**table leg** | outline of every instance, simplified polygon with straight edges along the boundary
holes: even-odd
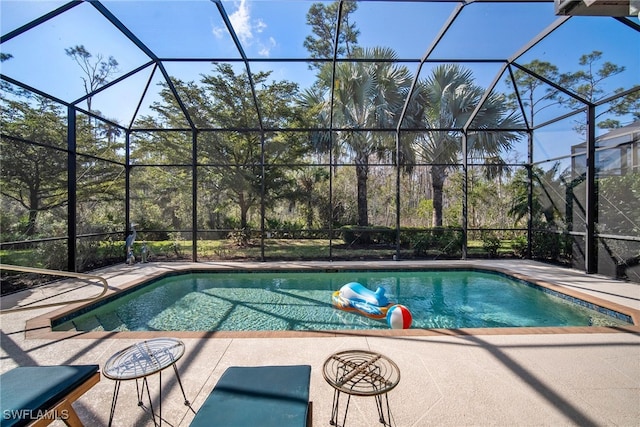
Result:
[[[159,425],[156,422],[154,409],[147,380],[147,377],[143,377],[142,382],[142,386],[140,387],[137,378],[136,381],[136,385],[138,401],[138,406],[143,407],[144,405],[142,401],[145,389],[146,387],[147,396],[149,403],[151,415],[154,425],[155,426]],[[160,402],[161,400],[161,389],[160,391]]]
[[[120,385],[120,381],[116,380],[115,383],[114,390],[110,412],[110,414],[108,426],[111,427],[113,418],[114,417],[117,400],[117,399],[119,392]]]
[[[160,371],[159,374],[159,420],[159,424],[157,425],[161,426],[162,424],[162,375],[162,371]],[[155,415],[154,417],[154,426],[155,424]]]
[[[332,425],[336,425],[337,414],[338,410],[339,398],[340,393],[338,390],[334,389],[334,393],[332,405],[332,411],[330,420],[329,424]]]
[[[379,418],[380,423],[386,426],[391,426],[391,419],[389,403],[388,398],[388,394],[384,392],[384,396],[380,395],[375,396],[376,402]],[[383,397],[386,404],[386,415],[384,410]]]
[[[346,420],[349,408],[350,401],[351,395],[348,395],[342,425],[338,424],[339,407],[340,399],[340,391],[336,389],[334,392],[332,411],[330,422],[330,426],[331,425],[338,427],[344,427],[346,423]]]
[[[162,424],[162,371],[158,372],[159,382],[159,408],[158,420],[156,423],[156,418],[147,381],[147,377],[144,377],[143,381],[142,388],[138,388],[138,383],[136,379],[138,401],[138,405],[143,407],[143,398],[145,387],[146,389],[152,417],[154,422],[154,426],[161,426]],[[190,408],[193,411],[191,407],[190,402],[187,398],[178,370],[174,363],[173,368],[184,399],[184,404]]]
[[[176,377],[182,392],[184,399],[184,405],[187,406],[193,410],[191,407],[190,402],[187,398],[181,380],[178,370],[175,364],[174,363],[173,367]]]

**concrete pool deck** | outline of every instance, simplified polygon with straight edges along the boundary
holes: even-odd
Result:
[[[176,336],[185,343],[186,352],[177,364],[186,393],[193,409],[198,409],[226,368],[232,366],[308,364],[312,366],[310,397],[313,402],[313,426],[329,425],[333,390],[322,378],[322,365],[329,354],[348,349],[365,349],[382,353],[396,362],[401,372],[400,384],[388,395],[395,426],[455,426],[602,425],[637,426],[640,418],[640,326],[631,326],[625,329],[539,328],[520,330],[459,331],[433,330],[423,334],[360,335],[349,331],[332,333],[227,335],[201,334],[194,336],[166,332],[91,333],[87,334],[51,333],[42,321],[61,309],[44,308],[35,310],[4,314],[0,318],[0,373],[23,365],[98,364],[102,367],[112,354],[149,336]],[[159,272],[211,266],[224,269],[305,268],[405,268],[444,266],[491,267],[516,273],[623,307],[636,315],[640,309],[640,285],[619,281],[530,261],[465,261],[322,263],[316,262],[264,263],[157,263],[115,266],[93,272],[106,278],[111,289],[115,290]],[[104,378],[73,405],[87,426],[107,426],[114,382]],[[185,404],[172,371],[163,372],[162,419],[166,426],[188,426],[194,414]],[[114,423],[118,426],[153,426],[150,416],[137,406],[135,381],[122,383]],[[98,293],[99,285],[87,285],[76,291],[66,281],[40,289],[1,298],[3,309],[32,300],[50,301],[50,292],[66,291],[62,298],[83,297]],[[369,397],[353,397],[346,424],[355,427],[378,426],[374,399]],[[158,375],[149,380],[154,407],[158,407]]]

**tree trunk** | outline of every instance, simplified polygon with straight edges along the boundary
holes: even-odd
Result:
[[[28,237],[33,237],[36,233],[36,223],[38,211],[37,210],[33,208],[29,210],[28,217],[28,222],[27,227],[25,231],[25,235]]]
[[[29,207],[28,220],[27,227],[25,231],[25,235],[29,238],[35,236],[36,232],[36,223],[38,214],[39,206],[38,189],[32,188],[31,187],[29,195]]]
[[[357,190],[358,226],[364,227],[368,226],[368,204],[367,191],[368,169],[368,159],[364,156],[359,156],[356,160]]]
[[[432,166],[431,173],[433,192],[433,216],[432,227],[441,227],[443,224],[443,187],[446,176],[446,171],[445,167],[439,166]]]
[[[313,208],[313,200],[311,196],[309,196],[307,203],[306,221],[306,225],[308,229],[311,229],[313,226],[314,213]]]
[[[240,192],[239,196],[240,218],[240,225],[241,229],[243,229],[247,227],[247,220],[248,210],[249,208],[248,203],[245,202],[244,194]]]

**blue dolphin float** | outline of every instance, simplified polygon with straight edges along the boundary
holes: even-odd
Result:
[[[345,311],[353,311],[370,318],[381,320],[385,318],[388,310],[393,304],[388,299],[385,294],[385,289],[379,286],[375,292],[356,282],[351,282],[342,286],[340,290],[333,293],[332,298],[332,303],[334,307]]]

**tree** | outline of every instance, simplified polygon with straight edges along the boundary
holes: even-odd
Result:
[[[284,127],[299,114],[293,102],[298,90],[297,84],[286,81],[270,81],[271,72],[258,72],[253,75],[253,83],[261,114],[257,111],[250,80],[245,71],[236,73],[230,64],[217,64],[211,74],[203,75],[199,83],[171,79],[189,111],[198,112],[192,116],[199,126],[225,130],[221,131],[203,131],[198,133],[198,163],[203,166],[199,175],[199,183],[210,191],[220,194],[237,206],[239,211],[239,227],[247,228],[250,209],[264,202],[267,207],[291,192],[294,181],[289,169],[278,165],[288,165],[297,162],[306,149],[305,141],[300,138],[301,133],[281,133],[259,130]],[[151,106],[158,114],[157,124],[183,122],[183,115],[166,84],[161,93],[162,101]],[[184,155],[190,152],[190,145],[160,145],[141,140],[143,152],[147,144],[156,155],[173,156],[177,149]],[[144,117],[142,123],[154,122],[152,118]]]
[[[513,87],[514,81],[523,104],[530,122],[530,127],[534,127],[535,123],[535,115],[544,109],[558,103],[558,96],[559,92],[554,88],[548,85],[538,78],[520,69],[516,69],[513,73],[513,81],[509,78],[505,80],[508,87]],[[557,66],[545,61],[536,60],[524,65],[525,68],[540,76],[552,81],[559,81],[560,75]],[[516,94],[513,93],[508,96],[511,108],[515,109],[517,104]],[[544,91],[542,95],[538,94],[540,90]],[[549,103],[546,101],[554,101]]]
[[[326,195],[317,190],[317,186],[328,181],[330,175],[325,168],[309,167],[301,170],[297,175],[298,190],[293,194],[294,198],[302,203],[302,212],[304,216],[306,227],[310,229],[313,227],[315,216],[315,210],[319,207],[328,209],[329,204],[327,203]]]
[[[472,72],[456,64],[445,64],[435,68],[432,74],[422,83],[426,107],[424,118],[426,128],[436,130],[425,132],[417,142],[417,148],[424,161],[431,164],[431,177],[434,209],[433,226],[443,226],[443,187],[449,170],[459,159],[462,154],[461,133],[447,129],[461,129],[469,120],[474,109],[481,99],[486,90],[474,84]],[[467,134],[468,155],[473,158],[490,158],[494,164],[500,164],[501,154],[512,147],[513,142],[519,137],[516,133],[509,131],[500,132],[492,131],[483,132],[479,131]],[[521,127],[519,115],[509,111],[508,104],[503,96],[491,93],[474,119],[474,128],[501,128],[510,129]]]
[[[110,77],[118,72],[118,63],[111,55],[105,60],[102,54],[98,54],[93,61],[93,55],[82,45],[75,45],[77,46],[65,49],[66,54],[74,60],[80,67],[84,74],[82,77],[84,89],[87,96],[87,106],[89,111],[92,111],[92,94],[98,89],[108,83]]]
[[[321,3],[316,3],[312,4],[307,15],[307,24],[311,26],[313,35],[308,35],[305,39],[303,45],[310,53],[312,58],[332,58],[334,54],[335,46],[334,47],[338,11],[342,3],[342,11],[340,27],[340,32],[338,40],[338,56],[345,56],[350,57],[354,48],[357,47],[357,40],[359,33],[355,23],[350,22],[350,15],[357,10],[357,2],[335,2],[328,5]],[[315,66],[321,68],[322,64]]]
[[[9,138],[3,138],[1,146],[2,158],[0,173],[2,181],[1,194],[22,206],[29,213],[23,232],[26,236],[31,237],[37,235],[37,222],[39,213],[66,205],[68,201],[67,188],[67,151],[55,147],[66,146],[66,121],[61,106],[46,98],[34,95],[32,103],[22,99],[3,99],[4,106],[1,115],[3,133],[29,141],[35,141],[38,145],[13,140]]]
[[[369,49],[357,48],[354,54],[365,61],[343,62],[336,64],[334,77],[331,69],[325,67],[319,74],[320,87],[325,88],[321,97],[313,89],[305,91],[305,96],[301,102],[305,107],[314,108],[309,102],[315,102],[322,106],[325,116],[330,114],[329,90],[335,82],[333,109],[335,127],[343,129],[335,132],[337,145],[352,155],[355,165],[357,185],[358,226],[369,226],[367,195],[367,183],[371,156],[383,157],[390,154],[395,149],[395,139],[387,132],[375,132],[370,129],[394,129],[396,125],[412,80],[411,74],[407,68],[393,63],[396,58],[395,52],[388,48],[376,47]]]
[[[580,56],[579,64],[582,68],[575,72],[560,73],[558,67],[546,61],[534,60],[522,66],[538,75],[556,83],[586,100],[594,103],[611,94],[605,92],[602,86],[606,80],[625,71],[625,67],[614,64],[608,61],[602,62],[603,54],[599,50]],[[508,78],[505,83],[510,87],[515,83],[524,107],[528,109],[528,114],[531,128],[535,123],[535,116],[543,110],[557,104],[567,105],[571,109],[581,109],[585,105],[573,98],[563,96],[560,91],[548,85],[536,77],[522,70],[514,70],[514,83]],[[635,120],[640,119],[640,90],[621,97],[608,104],[608,108],[599,108],[597,117],[612,114],[616,116],[632,115]],[[598,127],[603,129],[621,127],[620,121],[612,118],[608,118],[597,122]],[[576,123],[575,130],[583,134],[587,131],[585,121],[581,120]],[[515,108],[516,95],[511,93],[509,100]],[[621,88],[616,88],[613,93],[620,93],[625,91]],[[540,89],[544,89],[543,94],[538,94]]]
[[[570,90],[589,102],[595,103],[609,95],[602,87],[604,81],[625,71],[625,67],[607,61],[603,62],[603,53],[599,51],[592,51],[591,53],[582,55],[579,60],[579,65],[583,68],[575,72],[562,74],[562,84]],[[635,119],[640,119],[640,91],[635,92],[621,97],[610,103],[608,108],[604,108],[596,114],[596,119],[612,112],[616,116],[632,114]],[[619,128],[622,124],[617,120],[611,118],[597,122],[599,128]],[[582,103],[570,97],[566,102],[570,108],[577,109],[583,107]],[[586,133],[586,121],[580,121],[576,123],[575,129],[582,134]],[[623,88],[617,88],[614,93],[623,93]]]

